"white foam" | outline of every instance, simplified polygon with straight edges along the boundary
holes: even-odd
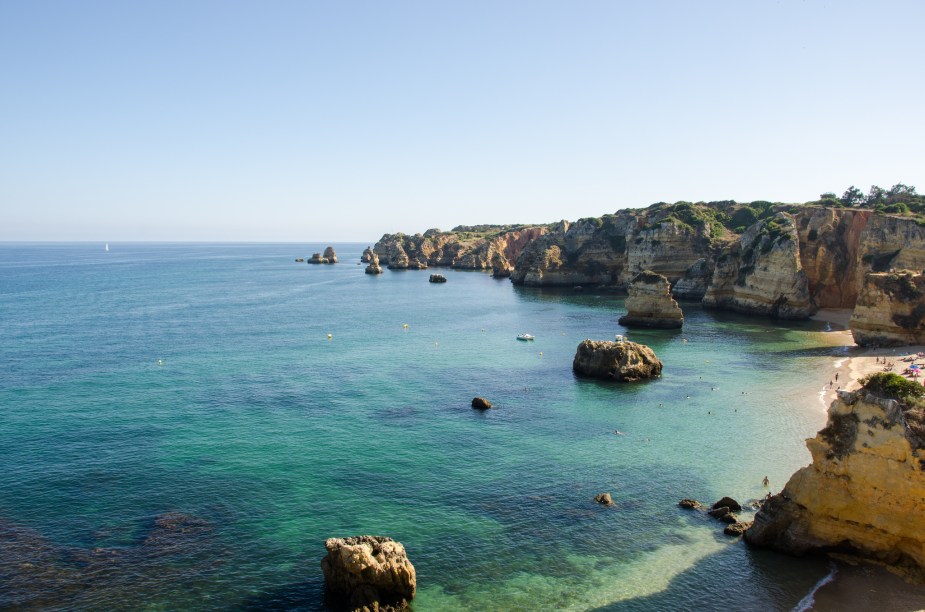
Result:
[[[804,596],[792,610],[791,612],[806,612],[812,608],[815,602],[814,597],[818,590],[827,584],[831,583],[837,575],[837,568],[833,562],[830,566],[830,572],[816,583],[807,595]]]

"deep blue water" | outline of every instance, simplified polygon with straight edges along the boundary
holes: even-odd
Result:
[[[112,244],[108,254],[100,244],[0,244],[0,521],[43,541],[48,569],[24,568],[0,553],[0,607],[193,609],[320,608],[324,589],[319,565],[325,537],[373,533],[404,542],[420,580],[415,609],[703,609],[789,609],[828,571],[826,563],[755,551],[721,534],[721,525],[678,509],[679,498],[763,497],[762,476],[778,490],[794,470],[810,461],[803,444],[826,420],[815,394],[834,356],[818,323],[783,323],[710,312],[686,303],[684,332],[629,332],[632,339],[651,345],[666,366],[662,380],[622,386],[575,379],[570,368],[576,345],[585,338],[613,339],[623,306],[618,295],[518,288],[480,272],[445,271],[447,284],[429,284],[427,270],[368,276],[357,263],[364,244],[334,245],[342,262],[329,267],[293,263],[326,245]],[[142,545],[155,516],[178,511],[205,520],[208,528],[165,552]],[[498,408],[479,414],[468,406],[474,395],[486,395]],[[598,507],[592,497],[603,490],[613,493],[616,508]],[[521,331],[536,335],[534,343],[514,340]]]

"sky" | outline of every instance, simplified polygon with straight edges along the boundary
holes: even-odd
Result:
[[[646,2],[444,1],[180,1],[132,2],[0,0],[0,241],[376,241],[383,233],[482,223],[540,223],[594,216],[662,201],[735,199],[805,202],[825,192],[904,182],[925,191],[925,1]]]

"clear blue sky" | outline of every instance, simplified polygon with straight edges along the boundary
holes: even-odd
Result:
[[[214,240],[375,241],[383,232],[416,231],[459,224],[551,221],[591,216],[660,201],[715,199],[805,201],[824,191],[905,182],[925,191],[925,1],[902,2],[462,2],[283,2],[179,1],[124,2],[0,0],[0,240]]]

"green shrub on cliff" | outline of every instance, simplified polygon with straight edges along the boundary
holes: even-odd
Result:
[[[863,388],[879,396],[897,400],[901,403],[908,405],[915,404],[925,399],[925,387],[915,382],[909,380],[897,374],[888,372],[877,372],[860,380]]]

